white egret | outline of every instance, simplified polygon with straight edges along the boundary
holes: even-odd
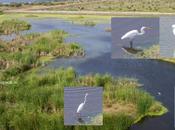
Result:
[[[85,105],[86,101],[86,97],[88,96],[88,93],[86,93],[84,98],[84,102],[79,105],[77,110],[77,114],[81,115],[80,114],[80,113],[83,109]]]
[[[140,32],[137,30],[132,30],[128,32],[121,37],[121,40],[125,39],[129,39],[130,41],[130,48],[134,47],[133,46],[133,42],[134,38],[138,36],[143,35],[145,34],[145,30],[148,29],[148,30],[152,28],[148,27],[142,26],[140,30]]]
[[[172,25],[173,33],[175,36],[175,24]]]
[[[175,24],[173,24],[172,27],[173,30],[172,31],[175,36]],[[174,49],[173,57],[175,57],[175,51]]]
[[[158,92],[159,97],[161,94],[161,92]]]

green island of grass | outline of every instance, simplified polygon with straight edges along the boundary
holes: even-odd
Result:
[[[15,77],[15,79],[11,78],[14,84],[1,84],[0,97],[0,103],[1,101],[0,110],[1,115],[0,118],[0,128],[3,129],[16,129],[14,130],[23,129],[27,130],[34,129],[50,129],[48,130],[60,129],[71,130],[72,128],[78,130],[95,129],[99,130],[102,129],[107,130],[112,129],[121,130],[125,130],[131,126],[132,124],[136,123],[146,116],[159,116],[164,114],[168,111],[162,104],[154,99],[155,98],[139,87],[140,85],[135,79],[125,78],[115,78],[108,74],[102,75],[98,74],[92,75],[79,76],[73,68],[61,68],[57,70],[49,70],[41,74],[33,72],[28,72],[22,73]],[[104,112],[103,121],[103,126],[96,127],[92,126],[75,126],[69,127],[63,125],[63,112],[64,98],[63,94],[64,86],[102,86],[104,89],[104,95],[103,93],[104,101],[103,107]]]
[[[24,21],[23,21],[16,19],[13,19],[9,20],[5,20],[0,23],[0,32],[1,36],[2,34],[6,35],[14,33],[18,33],[20,31],[29,30],[31,26],[30,24]]]

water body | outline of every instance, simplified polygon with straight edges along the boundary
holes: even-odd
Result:
[[[102,91],[103,91],[102,87],[81,87],[75,88],[69,87],[65,87],[64,90],[64,124],[67,125],[82,125],[86,124],[90,125],[93,118],[94,117],[102,113],[102,101],[103,103],[102,96]],[[84,102],[84,98],[86,93],[88,93],[87,97],[86,98],[86,102],[82,111],[82,113],[78,114],[76,113],[77,107],[78,109],[79,104]],[[96,124],[94,125],[98,125],[100,124]]]
[[[106,27],[110,27],[110,24],[99,24],[94,27],[87,27],[79,25],[72,24],[71,22],[66,22],[61,20],[55,19],[45,19],[40,20],[28,19],[28,21],[32,24],[32,28],[29,32],[43,32],[48,31],[54,29],[63,29],[72,35],[65,40],[68,42],[78,42],[85,48],[86,52],[86,58],[73,58],[67,59],[63,58],[59,59],[56,59],[47,66],[47,68],[58,68],[62,66],[66,67],[71,66],[75,68],[77,72],[81,75],[92,73],[99,73],[103,74],[105,73],[109,73],[114,76],[121,76],[128,77],[137,78],[140,83],[144,84],[143,88],[154,96],[158,100],[160,101],[168,108],[169,112],[163,116],[152,118],[147,118],[142,122],[131,127],[130,130],[146,130],[150,129],[163,130],[174,130],[173,122],[174,120],[173,116],[174,112],[173,108],[174,104],[173,94],[175,83],[175,65],[166,62],[162,62],[155,60],[138,60],[134,59],[130,60],[118,59],[111,59],[111,34],[104,31]],[[161,92],[161,95],[158,95],[158,92]]]

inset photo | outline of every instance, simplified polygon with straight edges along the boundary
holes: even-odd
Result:
[[[175,56],[175,17],[165,16],[164,17],[160,17],[160,57],[165,58],[174,58]]]
[[[103,99],[102,101],[103,92],[103,88],[101,87],[65,87],[64,90],[64,125],[103,125],[103,111],[102,107]]]
[[[145,18],[137,17],[132,17],[122,18],[118,17],[116,18],[112,18],[111,26],[112,30],[112,50],[111,58],[116,59],[121,59],[126,58],[124,59],[137,58],[148,58],[155,59],[159,57],[160,55],[159,49],[160,51],[159,42],[159,18],[157,17],[148,17],[150,18],[143,17]]]

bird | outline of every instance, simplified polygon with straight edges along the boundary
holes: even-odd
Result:
[[[81,103],[78,107],[76,112],[79,116],[80,114],[80,113],[83,109],[86,103],[86,98],[88,95],[88,93],[86,93],[84,98],[84,102]]]
[[[158,92],[159,97],[161,94],[161,92]]]
[[[173,24],[172,27],[173,31],[172,29],[174,36],[175,34],[175,24]]]
[[[140,32],[137,30],[132,30],[124,34],[121,38],[121,40],[125,39],[129,39],[130,41],[130,48],[133,48],[133,39],[134,41],[135,37],[140,36],[145,34],[145,31],[146,29],[149,30],[153,28],[149,27],[142,26],[140,30]]]

